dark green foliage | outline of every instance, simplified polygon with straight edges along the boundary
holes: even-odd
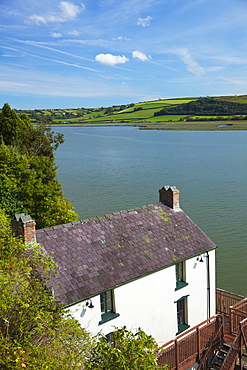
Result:
[[[52,259],[45,254],[40,246],[34,244],[27,246],[20,239],[13,237],[9,224],[9,220],[2,209],[0,209],[0,354],[0,370],[10,370],[26,368],[33,370],[87,370],[91,369],[98,370],[152,370],[159,369],[156,360],[155,350],[159,349],[153,338],[147,335],[140,329],[135,333],[129,331],[125,328],[117,329],[113,332],[114,345],[108,344],[105,337],[100,334],[98,338],[94,338],[73,319],[52,296],[49,287],[49,277],[53,275],[57,266]]]
[[[41,248],[33,244],[31,250],[18,239],[13,237],[9,225],[8,220],[2,209],[0,209],[0,333],[0,370],[8,370],[26,368],[34,370],[60,370],[83,369],[83,365],[90,353],[91,343],[90,335],[72,318],[63,311],[61,305],[56,302],[46,287],[50,276],[56,266],[51,258],[44,255]],[[42,281],[38,278],[42,274]]]
[[[134,108],[134,111],[138,111],[143,110],[143,107],[139,106],[139,107]]]
[[[245,104],[234,103],[226,101],[223,101],[211,98],[200,98],[197,100],[191,101],[185,104],[176,105],[167,107],[165,107],[159,111],[154,113],[154,116],[167,115],[174,115],[172,114],[181,115],[226,115],[243,114],[247,114],[247,105]]]
[[[52,157],[59,144],[63,143],[64,139],[62,134],[53,132],[50,127],[46,127],[45,125],[38,125],[36,129],[30,122],[27,115],[23,113],[18,115],[15,111],[10,108],[9,104],[5,103],[0,114],[0,135],[3,141],[6,145],[16,146],[20,151],[26,153],[30,155],[34,155]]]
[[[5,209],[6,213],[10,215],[14,215],[16,213],[20,213],[25,212],[23,204],[21,200],[21,193],[16,183],[3,173],[0,176],[0,203],[2,208]]]
[[[15,113],[6,103],[0,113],[0,134],[2,138],[0,145],[0,205],[7,213],[11,218],[16,213],[28,213],[36,222],[37,228],[41,228],[55,225],[77,220],[77,216],[73,210],[71,203],[66,200],[62,191],[61,185],[56,178],[57,174],[57,168],[55,164],[54,152],[57,148],[59,144],[63,142],[63,135],[54,133],[51,129],[44,126],[33,127],[26,115]]]
[[[111,114],[112,113],[114,109],[112,107],[108,107],[105,109],[105,113],[103,114]]]
[[[27,130],[27,133],[33,128],[27,117],[23,115],[22,118],[15,113],[15,111],[10,108],[9,104],[5,103],[0,114],[0,135],[2,136],[3,140],[6,145],[20,146],[23,140],[23,136]]]
[[[91,357],[86,365],[86,369],[109,370],[143,370],[168,369],[167,365],[160,367],[157,365],[157,361],[155,351],[158,347],[154,339],[150,336],[149,336],[139,328],[135,333],[126,329],[126,327],[116,329],[111,335],[113,342],[108,344],[106,337],[102,335],[100,335],[96,344],[92,351]]]

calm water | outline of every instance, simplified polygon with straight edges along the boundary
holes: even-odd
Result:
[[[57,150],[56,161],[59,166],[58,177],[67,198],[72,201],[76,211],[81,219],[113,212],[151,203],[158,201],[158,189],[165,185],[175,185],[180,191],[180,206],[208,235],[217,245],[217,286],[247,296],[247,224],[246,220],[247,210],[247,131],[210,132],[162,131],[146,131],[131,127],[102,127],[82,128],[62,127],[55,130],[62,132],[65,136],[65,143]]]

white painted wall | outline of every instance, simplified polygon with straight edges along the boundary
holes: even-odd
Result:
[[[116,327],[126,326],[129,329],[136,329],[140,327],[148,334],[153,336],[160,346],[175,337],[178,329],[177,324],[177,306],[175,302],[183,296],[188,295],[188,324],[192,327],[207,319],[207,305],[208,298],[206,253],[202,255],[204,262],[198,262],[195,257],[186,261],[186,281],[188,285],[176,291],[176,283],[175,266],[171,266],[150,275],[141,278],[126,284],[115,289],[115,299],[116,311],[120,316],[99,326],[101,318],[100,303],[100,295],[91,298],[94,308],[91,309],[85,306],[86,301],[73,305],[68,308],[70,312],[80,323],[85,328],[92,333],[96,334],[101,331],[105,334],[110,333]],[[215,250],[209,252],[210,270],[210,292],[211,316],[215,314]]]

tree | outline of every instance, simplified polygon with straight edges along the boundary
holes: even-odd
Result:
[[[52,226],[77,220],[77,216],[70,202],[65,199],[61,185],[56,178],[57,170],[54,161],[54,157],[50,158],[45,156],[28,156],[19,152],[15,147],[7,146],[0,143],[0,184],[4,186],[0,189],[0,203],[10,217],[13,217],[15,213],[19,213],[23,212],[31,215],[36,222],[38,228],[42,228]]]
[[[23,113],[19,114],[12,110],[9,104],[5,103],[0,114],[0,134],[2,137],[4,143],[9,146],[9,145],[17,147],[20,151],[26,153],[30,155],[34,155],[52,157],[55,151],[58,147],[64,140],[62,133],[54,133],[51,128],[41,124],[36,127],[32,125],[27,115]]]
[[[141,370],[167,369],[166,365],[162,367],[158,367],[155,351],[158,347],[154,339],[139,328],[135,333],[126,329],[126,327],[116,329],[111,335],[112,339],[112,343],[108,343],[106,337],[100,334],[96,344],[92,351],[91,356],[86,364],[86,369],[89,370],[94,369],[101,370]]]
[[[27,116],[22,114],[18,115],[10,108],[8,104],[5,104],[0,115],[0,133],[3,137],[0,141],[0,203],[10,217],[13,217],[15,213],[28,213],[35,220],[38,228],[42,228],[52,226],[77,220],[78,216],[73,210],[72,204],[66,199],[62,191],[61,185],[57,179],[57,168],[55,164],[54,152],[63,140],[63,136],[59,133],[55,133],[48,127],[43,126],[33,127]]]
[[[112,108],[114,107],[107,107],[105,110],[104,114],[112,114],[114,109]]]
[[[35,245],[30,249],[19,239],[13,237],[4,211],[0,209],[0,338],[0,370],[8,370],[26,368],[34,370],[57,370],[84,369],[84,364],[89,356],[92,343],[91,336],[71,317],[63,310],[61,305],[54,299],[47,288],[49,279],[56,266],[50,257],[47,257],[39,246]]]
[[[10,104],[5,103],[0,114],[0,134],[2,137],[6,145],[11,145],[20,146],[22,141],[23,141],[22,138],[25,132],[31,130],[32,126],[28,119],[23,119],[13,111],[9,105]]]
[[[199,99],[191,101],[187,103],[174,105],[165,107],[158,111],[154,113],[154,116],[167,115],[173,114],[190,115],[225,115],[242,114],[246,114],[247,110],[247,105],[245,104],[229,102],[214,98],[199,98]]]

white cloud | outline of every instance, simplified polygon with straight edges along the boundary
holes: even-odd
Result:
[[[145,18],[138,18],[137,23],[137,25],[139,25],[143,27],[145,27],[150,26],[150,22],[152,19],[152,17],[148,16]]]
[[[21,83],[10,81],[0,81],[0,89],[3,88],[8,88],[12,89],[10,88],[20,87],[27,86],[27,84]]]
[[[137,50],[136,50],[132,52],[132,57],[135,58],[136,58],[142,61],[145,61],[149,60],[149,57],[143,53]]]
[[[116,39],[117,41],[120,40],[121,41],[122,40],[126,41],[130,41],[132,40],[128,38],[123,36],[118,36],[117,38],[113,38],[114,42]]]
[[[67,33],[70,35],[75,36],[79,36],[80,34],[80,32],[76,30],[74,30]]]
[[[59,8],[60,8],[64,19],[69,19],[67,20],[74,19],[78,16],[77,15],[82,11],[80,10],[85,10],[85,8],[84,4],[81,4],[81,7],[74,4],[68,1],[62,1],[60,4]]]
[[[123,56],[108,54],[98,54],[97,56],[96,54],[95,61],[96,61],[102,64],[108,65],[110,66],[114,66],[118,64],[123,64],[129,61],[129,59],[123,55]]]
[[[62,37],[62,34],[58,32],[55,32],[51,33],[51,36],[55,38],[59,38]]]
[[[185,64],[188,71],[197,76],[200,76],[206,72],[206,70],[202,67],[193,59],[188,50],[189,49],[183,48],[179,49],[174,50],[174,53],[180,56],[182,60]]]
[[[206,68],[206,71],[209,72],[216,72],[220,71],[224,69],[224,67],[218,66],[212,66],[214,67],[210,67]]]
[[[60,9],[61,10],[55,13],[47,13],[43,15],[39,15],[35,14],[31,15],[28,20],[27,23],[34,23],[37,25],[50,23],[55,22],[63,22],[70,21],[76,19],[76,18],[82,10],[85,10],[85,7],[82,3],[81,6],[76,5],[68,1],[61,1],[59,7]]]
[[[27,40],[16,40],[18,39],[14,40],[25,45],[31,45],[40,48],[46,49],[52,52],[53,52],[69,56],[85,60],[92,62],[94,62],[94,59],[90,59],[85,57],[80,56],[76,54],[70,53],[51,47],[41,44],[38,42],[31,41]],[[0,45],[0,48],[4,48],[10,50],[21,52],[19,49],[10,48],[8,47],[4,47]]]
[[[241,85],[246,85],[247,82],[244,80],[239,80],[228,78],[222,77],[220,77],[218,78],[234,84]]]
[[[245,64],[247,63],[247,59],[245,58],[241,58],[237,56],[225,56],[219,55],[221,56],[216,56],[212,58],[215,59],[219,61],[224,63],[235,64]]]
[[[78,68],[88,70],[88,71],[99,72],[98,70],[90,68],[74,63],[66,62],[58,59],[54,59],[40,56],[38,55],[27,53],[24,54],[29,55],[36,58],[46,60],[51,62],[60,64],[64,65]]]

